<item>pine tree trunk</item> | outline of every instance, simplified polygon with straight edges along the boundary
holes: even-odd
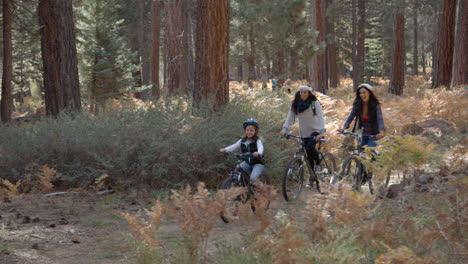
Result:
[[[450,86],[452,74],[452,65],[454,42],[455,18],[456,4],[456,0],[443,0],[442,7],[439,14],[438,31],[435,47],[435,55],[433,69],[433,75],[432,88],[436,88],[443,85],[449,88]]]
[[[187,46],[188,50],[187,63],[188,74],[187,72],[188,82],[188,90],[191,97],[194,98],[194,73],[195,69],[194,60],[194,49],[195,45],[194,36],[194,30],[196,29],[192,26],[196,24],[196,12],[194,12],[196,8],[196,0],[187,0],[187,31],[188,41]]]
[[[166,16],[166,38],[167,60],[167,95],[172,95],[176,93],[179,87],[180,83],[180,63],[182,47],[181,46],[181,41],[178,37],[180,36],[182,29],[182,25],[180,25],[180,13],[179,4],[181,0],[175,0],[167,3],[166,8],[167,15]]]
[[[13,5],[12,0],[3,0],[3,66],[2,85],[0,109],[1,109],[1,118],[3,123],[8,123],[11,119],[11,115],[13,103],[12,92],[13,59],[12,56],[12,19]]]
[[[285,81],[285,55],[283,49],[281,49],[278,53],[278,65],[277,63],[278,69],[278,79],[277,86],[278,89],[282,87]]]
[[[131,51],[136,55],[132,63],[136,66],[138,70],[132,72],[132,76],[135,82],[133,85],[136,87],[142,87],[142,74],[140,62],[141,54],[139,48],[138,32],[139,30],[137,24],[134,24],[140,19],[137,19],[137,14],[139,14],[140,5],[137,5],[136,11],[135,8],[135,0],[125,0],[125,9],[129,11],[131,10],[137,12],[135,13],[130,12],[131,17],[128,19],[133,22],[128,24],[126,30],[126,34],[129,40],[129,47]],[[142,97],[141,91],[136,93],[134,93],[134,97],[141,99]]]
[[[413,69],[413,75],[418,75],[418,15],[418,2],[417,0],[413,0],[413,5],[414,3],[413,10],[414,8],[413,21]]]
[[[152,28],[152,41],[151,64],[151,70],[152,92],[152,96],[158,98],[160,97],[159,78],[159,50],[160,28],[160,0],[152,0],[152,22],[151,20]]]
[[[422,72],[424,76],[426,73],[426,67],[427,65],[425,53],[424,38],[424,34],[421,34],[421,54]]]
[[[45,101],[47,114],[57,116],[61,110],[67,109],[78,111],[81,109],[79,82],[78,76],[77,57],[73,19],[72,0],[41,0],[39,3],[39,19],[41,27],[41,49],[43,64],[43,74],[45,93]]]
[[[327,77],[326,70],[326,53],[322,53],[318,54],[314,54],[311,60],[310,66],[310,70],[309,81],[312,86],[312,88],[316,91],[326,94],[328,87]],[[325,0],[311,0],[311,30],[318,31],[318,35],[316,40],[316,44],[320,44],[321,42],[326,41],[325,36],[326,36],[325,13]]]
[[[197,11],[198,9],[198,20],[196,42],[196,62],[195,87],[196,95],[195,99],[200,102],[203,99],[214,99],[214,110],[219,109],[228,102],[229,98],[229,26],[230,4],[230,0],[198,0]]]
[[[467,0],[459,0],[459,9],[458,16],[456,37],[455,41],[454,56],[453,66],[452,87],[465,84],[468,84],[468,34],[467,36],[468,28],[468,5]]]
[[[330,87],[335,88],[338,86],[338,77],[337,54],[337,49],[335,33],[335,26],[334,19],[331,17],[328,18],[327,29],[327,34],[328,32],[330,39],[329,37],[330,42],[328,45],[328,69],[329,81]],[[332,6],[333,4],[333,0],[328,0],[328,6]]]
[[[397,4],[395,8],[394,23],[394,28],[392,50],[392,63],[390,76],[389,93],[397,95],[402,95],[405,82],[404,70],[405,42],[405,31],[404,27],[405,23],[404,12],[404,6]]]
[[[140,51],[142,63],[141,67],[142,71],[142,85],[150,85],[150,52],[149,45],[147,45],[148,41],[148,36],[150,31],[146,22],[148,18],[146,14],[145,0],[139,0],[139,6],[138,25],[139,23],[138,32],[138,48]],[[142,99],[146,99],[148,92],[142,92]]]
[[[353,91],[356,91],[358,87],[358,73],[357,52],[357,12],[356,14],[357,6],[357,0],[351,0],[351,5],[352,5],[351,9],[352,15],[352,42],[351,46],[352,60],[352,71],[353,87]]]
[[[255,45],[254,26],[253,22],[249,22],[249,37],[250,53],[248,58],[249,70],[249,74],[248,79],[249,87],[253,87],[253,82],[256,78],[255,69],[255,56],[256,50]]]
[[[366,17],[366,0],[358,0],[358,14],[359,18],[357,26],[357,51],[356,64],[357,68],[356,69],[356,81],[358,85],[364,81],[364,73],[365,51],[365,39]]]

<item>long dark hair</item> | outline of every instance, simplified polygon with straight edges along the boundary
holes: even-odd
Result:
[[[294,98],[291,105],[291,109],[296,115],[298,114],[297,109],[297,105],[300,100],[303,100],[300,97],[300,91],[297,91],[294,96]],[[316,96],[312,93],[309,91],[308,90],[309,96],[307,100],[316,101],[318,100]],[[315,111],[314,109],[314,113],[315,115]]]
[[[356,97],[353,103],[353,107],[355,110],[357,115],[360,116],[363,114],[363,102],[359,95],[359,90],[362,89],[366,89],[369,93],[370,94],[368,104],[368,111],[370,120],[374,120],[374,113],[376,113],[375,108],[376,110],[376,106],[380,104],[380,102],[372,91],[364,87],[361,87],[357,89],[356,93]]]

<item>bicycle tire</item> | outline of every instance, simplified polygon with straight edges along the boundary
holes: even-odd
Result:
[[[322,167],[322,171],[320,174],[319,178],[323,181],[329,182],[325,180],[331,177],[335,174],[337,170],[336,163],[335,159],[332,153],[327,152],[321,155],[320,156],[320,163]]]
[[[371,179],[369,179],[365,182],[363,182],[365,177],[365,168],[361,161],[357,157],[351,156],[344,162],[342,167],[340,183],[345,186],[349,186],[350,189],[364,193],[373,194],[373,185]]]
[[[258,200],[257,198],[258,196],[255,191],[255,187],[250,187],[253,192],[254,192],[253,197],[254,195],[254,202],[252,203],[251,208],[252,212],[256,213],[256,205],[255,207],[256,202],[255,201],[259,201],[259,203],[262,202],[265,204],[260,208],[264,208],[261,210],[265,211],[269,209],[270,202],[269,195],[269,194],[264,195],[265,200],[261,201]],[[269,185],[271,184],[270,179],[268,175],[264,173],[262,173],[259,177],[258,179],[261,183],[265,185]]]
[[[298,157],[291,160],[288,165],[285,172],[283,177],[282,188],[282,194],[286,201],[294,201],[299,197],[304,184],[304,175],[303,177],[304,172],[303,163],[300,157]]]
[[[240,200],[241,202],[241,194],[239,195],[234,198],[227,201],[226,202],[225,209],[228,213],[226,216],[224,212],[220,212],[220,218],[224,221],[222,222],[228,223],[232,221],[231,217],[229,216],[234,216],[237,214],[238,204]],[[227,190],[234,187],[243,187],[239,184],[238,184],[237,180],[232,177],[230,177],[224,181],[220,188],[222,190]]]

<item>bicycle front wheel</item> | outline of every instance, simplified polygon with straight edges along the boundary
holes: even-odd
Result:
[[[259,213],[265,213],[269,208],[271,197],[271,193],[269,185],[270,185],[270,178],[264,173],[262,173],[254,184],[250,186],[251,190],[251,196],[253,196],[253,199],[251,204],[251,208],[253,212],[257,214]],[[261,212],[258,211],[257,209],[261,210]]]
[[[369,194],[373,194],[373,188],[371,179],[367,179],[367,173],[364,166],[360,160],[356,157],[352,156],[347,159],[343,164],[341,174],[341,179],[340,184],[347,188],[364,193]]]
[[[326,181],[326,179],[332,177],[336,172],[336,163],[333,154],[327,152],[322,155],[321,156],[320,162],[322,169],[318,176],[322,181]]]
[[[232,195],[226,196],[226,200],[225,202],[224,209],[220,214],[221,219],[226,223],[232,222],[234,218],[238,215],[239,209],[239,203],[243,202],[246,198],[244,194],[242,193],[237,194],[239,195]],[[241,187],[242,187],[236,179],[232,177],[229,177],[220,187],[221,191],[226,191],[232,188]]]
[[[303,164],[302,159],[298,157],[291,160],[288,165],[285,172],[283,179],[282,188],[282,192],[284,197],[286,201],[292,201],[296,200],[299,196],[303,187],[304,182],[303,171]]]

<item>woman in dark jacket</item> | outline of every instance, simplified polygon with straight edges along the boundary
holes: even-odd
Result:
[[[356,129],[356,125],[360,129],[362,129],[363,140],[362,144],[371,147],[375,147],[376,143],[375,141],[381,138],[385,135],[385,129],[383,116],[379,100],[376,97],[373,92],[373,87],[370,85],[366,83],[359,85],[353,105],[352,109],[348,117],[338,131],[342,131],[350,126],[351,122],[356,119],[353,131]],[[368,137],[370,136],[375,136],[375,138]]]

